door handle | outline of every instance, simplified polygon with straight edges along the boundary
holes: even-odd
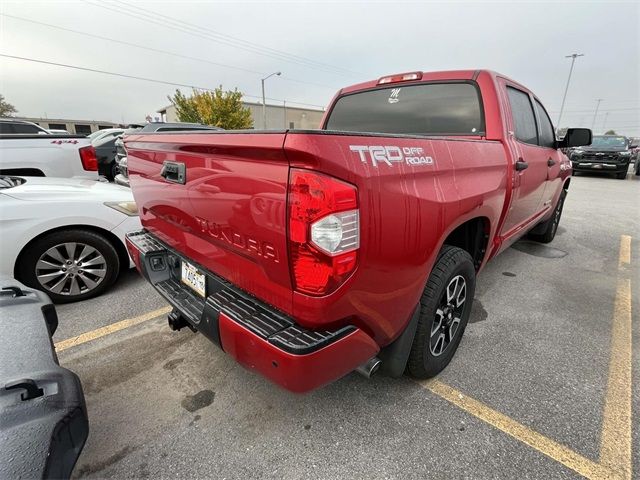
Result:
[[[551,158],[549,158],[547,162],[548,167],[551,167],[556,164],[556,161]]]
[[[185,184],[186,182],[186,168],[184,163],[164,161],[160,174],[166,181],[174,183]]]
[[[528,168],[529,164],[522,159],[520,159],[516,162],[515,167],[516,171],[520,171],[524,170]]]

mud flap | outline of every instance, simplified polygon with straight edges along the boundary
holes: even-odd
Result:
[[[400,336],[393,342],[381,350],[377,357],[383,362],[378,373],[395,378],[402,376],[405,370],[415,335],[420,316],[420,305],[419,302],[407,326]]]

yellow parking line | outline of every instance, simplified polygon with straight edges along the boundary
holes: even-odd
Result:
[[[437,380],[428,380],[420,382],[423,387],[466,412],[487,423],[589,479],[617,478],[628,480],[632,478],[632,342],[631,281],[624,276],[627,266],[631,264],[631,236],[621,235],[619,258],[619,274],[612,325],[611,353],[602,427],[599,464],[548,438],[524,425],[451,387]]]
[[[619,266],[620,270],[615,301],[611,341],[611,352],[607,391],[605,399],[600,450],[600,462],[618,473],[622,478],[631,479],[632,475],[632,332],[631,279],[622,277],[624,264],[630,264],[630,249],[631,237],[623,235],[621,239],[619,259]]]
[[[548,438],[524,425],[453,388],[437,380],[432,379],[420,382],[422,386],[438,396],[448,401],[464,411],[489,424],[499,430],[509,435],[587,478],[608,478],[612,476],[610,471],[605,467]]]
[[[94,340],[127,328],[155,318],[171,311],[171,307],[165,307],[140,315],[140,316],[120,321],[92,331],[86,332],[77,336],[66,339],[55,344],[56,351],[60,352],[72,347],[80,345]]]
[[[621,235],[619,261],[619,274],[612,327],[611,354],[602,428],[599,464],[505,415],[445,384],[435,379],[418,382],[426,389],[472,415],[587,478],[593,479],[618,478],[628,480],[632,478],[632,329],[631,300],[631,281],[623,275],[631,261],[631,236]],[[171,312],[171,307],[164,307],[139,316],[121,321],[62,341],[55,344],[56,350],[60,352],[72,347],[83,344]]]
[[[622,235],[620,241],[619,264],[619,268],[630,264],[631,260],[631,236],[627,235]]]

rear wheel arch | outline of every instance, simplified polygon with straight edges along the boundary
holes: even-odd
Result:
[[[125,246],[119,238],[110,231],[99,227],[80,224],[76,225],[72,224],[50,229],[40,233],[26,243],[22,248],[15,261],[13,269],[14,277],[18,274],[18,267],[23,256],[36,241],[50,234],[60,232],[71,230],[84,230],[92,232],[102,236],[110,242],[117,252],[121,267],[120,274],[129,264],[129,256]]]
[[[471,257],[477,272],[486,256],[490,231],[490,222],[489,218],[482,216],[478,216],[467,220],[454,228],[447,236],[442,243],[441,250],[446,245],[457,247],[467,252]]]

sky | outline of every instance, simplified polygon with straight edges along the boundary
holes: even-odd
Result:
[[[0,92],[23,116],[107,121],[127,123],[144,121],[145,116],[169,104],[167,97],[178,88],[189,92],[191,87],[239,89],[249,101],[258,101],[261,94],[261,78],[279,70],[283,74],[265,80],[267,103],[323,108],[341,87],[399,72],[486,68],[505,74],[530,88],[544,103],[556,124],[572,60],[564,56],[579,52],[568,92],[561,127],[593,127],[597,134],[613,128],[618,134],[640,137],[640,2],[432,2],[260,2],[89,0],[63,1],[0,0],[0,54],[150,79],[163,84],[0,56]],[[602,99],[596,116],[597,99]]]

